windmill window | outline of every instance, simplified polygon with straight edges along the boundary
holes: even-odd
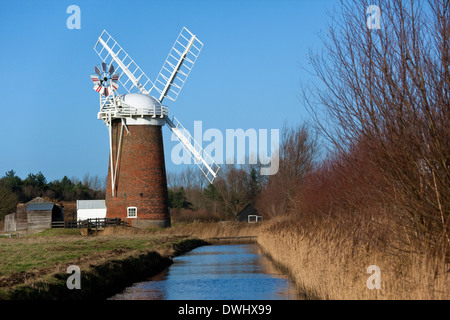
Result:
[[[127,210],[127,218],[137,218],[137,207],[128,207]]]

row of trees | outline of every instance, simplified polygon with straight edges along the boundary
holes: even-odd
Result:
[[[232,165],[226,165],[221,168],[221,175],[212,186],[205,182],[203,175],[197,168],[189,167],[178,173],[168,173],[169,204],[175,215],[179,214],[181,219],[189,219],[197,217],[208,219],[234,219],[237,213],[249,203],[254,201],[259,194],[265,178],[259,174],[259,168],[255,166],[243,166],[239,168]],[[17,176],[14,170],[9,170],[0,180],[0,220],[8,213],[14,212],[18,203],[25,203],[38,196],[55,201],[69,201],[89,199],[105,199],[105,180],[95,176],[85,175],[82,180],[65,176],[61,179],[49,182],[41,172],[35,174],[31,173],[24,179]]]
[[[195,166],[188,167],[180,172],[176,173],[172,172],[168,174],[169,200],[174,218],[183,220],[195,218],[216,219],[235,219],[237,214],[251,202],[266,218],[287,214],[292,206],[295,206],[295,199],[298,187],[312,169],[318,158],[319,152],[318,138],[307,125],[289,127],[285,125],[282,129],[280,147],[277,155],[271,155],[279,157],[279,165],[278,172],[274,175],[262,175],[260,165],[247,164],[241,165],[228,164],[222,165],[218,176],[212,185],[205,182],[203,175]]]
[[[260,170],[257,166],[245,166],[237,167],[233,165],[225,165],[221,169],[219,178],[211,185],[206,182],[200,170],[192,166],[178,173],[168,173],[169,205],[175,214],[179,213],[189,219],[193,217],[202,217],[208,219],[234,219],[237,213],[249,203],[254,201],[259,194],[265,178],[259,174]],[[105,199],[105,180],[95,176],[85,175],[82,180],[65,176],[61,179],[48,182],[44,175],[40,172],[35,174],[31,173],[24,179],[18,177],[13,169],[0,178],[0,220],[8,213],[14,212],[18,203],[25,203],[38,196],[55,201],[69,201],[89,199]]]
[[[192,216],[188,211],[195,212],[194,216],[198,218],[215,219],[234,219],[239,212],[248,204],[254,201],[259,194],[266,177],[260,175],[259,167],[255,165],[248,165],[238,166],[227,164],[221,167],[219,176],[215,179],[214,184],[205,183],[202,173],[195,167],[188,167],[181,172],[168,174],[169,200],[172,211],[176,218],[188,218]]]
[[[56,180],[49,182],[41,172],[35,174],[31,173],[24,179],[17,176],[14,170],[9,170],[0,180],[0,220],[5,215],[14,212],[18,203],[25,203],[38,196],[44,197],[56,201],[67,201],[89,199],[104,199],[105,195],[105,185],[104,180],[96,176],[85,175],[82,180],[75,178],[70,179],[65,176],[60,180]]]

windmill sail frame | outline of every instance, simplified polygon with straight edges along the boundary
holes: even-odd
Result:
[[[217,176],[217,174],[220,168],[211,156],[207,154],[197,141],[195,141],[191,134],[182,125],[174,116],[169,114],[169,115],[166,119],[166,123],[167,125],[179,140],[183,147],[187,150],[194,162],[200,169],[203,173],[209,182],[212,183]]]
[[[118,80],[122,86],[128,93],[132,93],[135,88],[139,93],[148,94],[150,93],[154,86],[153,82],[150,79],[140,68],[111,35],[104,29],[102,33],[99,37],[94,47],[95,51],[98,55],[107,65],[112,65],[114,61],[117,65],[116,72],[121,73]]]
[[[175,102],[188,77],[203,47],[203,43],[193,34],[187,29],[184,26],[167,57],[155,81],[154,89],[156,89],[160,95],[159,100],[161,103],[165,97]]]
[[[185,27],[183,27],[167,57],[154,83],[147,76],[134,61],[107,31],[103,30],[96,43],[94,49],[103,62],[102,70],[113,70],[116,63],[115,72],[119,74],[117,80],[128,93],[137,93],[148,95],[155,89],[159,94],[159,99],[151,97],[161,103],[165,98],[175,101],[184,85],[203,47],[203,43]],[[156,117],[156,110],[136,109],[126,104],[121,95],[116,95],[114,89],[111,94],[107,96],[100,95],[100,111],[97,118],[104,120],[109,132],[110,157],[112,193],[114,197],[117,175],[117,167],[119,163],[121,147],[124,132],[123,127],[129,132],[126,124],[127,118],[149,116]],[[211,156],[207,154],[175,117],[169,113],[168,107],[161,104],[158,115],[176,136],[182,145],[187,151],[210,183],[214,181],[220,168]],[[112,119],[120,118],[122,125],[120,131],[119,145],[116,156],[112,154]]]

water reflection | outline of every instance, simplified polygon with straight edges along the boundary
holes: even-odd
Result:
[[[137,283],[111,298],[115,300],[233,300],[241,299],[246,300],[286,300],[299,299],[293,286],[286,277],[273,267],[271,261],[261,254],[256,244],[247,244],[243,245],[213,245],[199,247],[182,256],[174,258],[174,263],[164,271],[156,276],[151,278],[146,281]]]

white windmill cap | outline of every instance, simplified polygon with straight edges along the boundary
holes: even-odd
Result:
[[[137,93],[130,93],[123,96],[122,97],[122,101],[126,103],[128,105],[137,109],[148,109],[159,108],[161,107],[161,103],[155,98],[149,95]]]

